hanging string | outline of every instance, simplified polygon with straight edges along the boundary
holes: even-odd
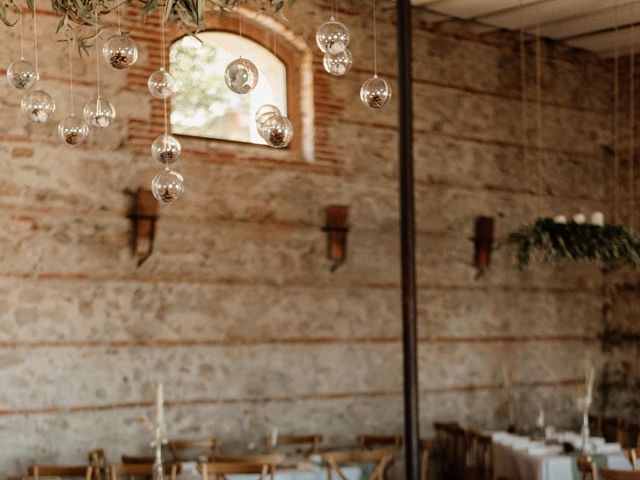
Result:
[[[374,65],[374,77],[377,77],[378,66],[377,61],[377,38],[376,15],[376,0],[372,0],[373,8],[373,35]]]
[[[334,0],[332,0],[330,1],[331,15],[331,21],[333,21],[336,19],[335,16]]]
[[[22,8],[23,7],[19,7],[20,25],[20,40],[21,56],[21,60],[24,60],[24,24],[23,26],[24,18]]]
[[[39,77],[38,58],[38,53],[37,30],[37,12],[36,1],[38,0],[33,0],[33,20],[34,42],[34,61],[35,65],[36,79],[39,80],[40,76]]]
[[[117,0],[118,1],[116,10],[117,20],[118,29],[118,33],[122,33],[121,26],[120,4],[120,2],[121,1]]]
[[[542,135],[543,113],[543,108],[542,103],[543,99],[542,88],[543,69],[542,54],[542,43],[540,29],[540,23],[539,10],[538,12],[536,26],[536,99],[537,133],[536,146],[538,151],[537,160],[537,166],[541,187],[543,183],[541,167],[542,159]]]
[[[619,141],[620,114],[619,109],[620,105],[619,96],[619,49],[617,41],[614,50],[614,127],[614,173],[613,177],[614,207],[614,224],[620,224],[620,194],[619,190],[620,174]],[[618,34],[619,16],[618,0],[614,4],[615,12],[615,25],[614,29],[616,38]]]
[[[629,139],[628,143],[629,147],[629,177],[628,181],[629,185],[629,225],[633,230],[635,222],[635,188],[634,181],[635,159],[635,143],[634,139],[635,133],[635,90],[634,86],[635,76],[635,63],[634,58],[635,54],[634,39],[635,33],[633,23],[630,28],[630,35],[631,37],[629,59],[630,64],[629,73]]]
[[[526,50],[525,39],[524,22],[522,22],[522,26],[520,30],[519,37],[520,63],[521,98],[521,132],[522,138],[521,140],[523,152],[523,166],[525,185],[529,189],[528,153],[529,147],[528,143],[527,120],[528,103],[527,80]],[[522,1],[520,3],[522,6]]]
[[[241,39],[243,37],[242,24],[242,15],[240,11],[240,9],[238,9],[237,15],[238,13],[239,27],[239,35]]]
[[[162,70],[166,70],[166,53],[165,48],[166,50],[165,41],[165,23],[160,12],[161,33],[162,63]],[[164,120],[164,134],[168,136],[168,122],[167,115],[168,117],[167,97],[163,98]]]
[[[68,40],[68,50],[69,68],[70,90],[70,113],[72,116],[75,112],[74,103],[74,98],[73,75],[73,63],[72,59],[73,41],[70,37]]]
[[[99,99],[101,95],[100,64],[99,58],[100,56],[99,47],[98,43],[99,37],[98,14],[97,13],[97,2],[94,2],[95,16],[95,39],[94,44],[95,42],[96,58],[96,68],[97,90],[97,96]]]

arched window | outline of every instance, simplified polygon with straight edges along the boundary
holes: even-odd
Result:
[[[171,130],[176,134],[256,144],[266,144],[256,130],[254,118],[256,110],[263,104],[273,104],[279,107],[283,114],[287,115],[287,73],[285,65],[266,48],[251,40],[233,33],[221,31],[209,31],[198,34],[200,40],[186,36],[175,41],[170,48],[170,70],[178,84],[178,90],[171,100]],[[259,69],[259,81],[255,89],[248,94],[240,95],[228,90],[224,80],[224,71],[229,62],[240,57],[250,59]]]

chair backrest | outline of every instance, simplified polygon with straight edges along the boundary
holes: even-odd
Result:
[[[629,460],[631,464],[633,472],[638,470],[638,458],[640,455],[640,448],[635,447],[637,448],[629,448],[624,450],[626,455]]]
[[[92,480],[105,480],[106,476],[106,471],[107,461],[105,452],[103,448],[99,448],[93,450],[88,453],[88,457],[89,463],[92,468]]]
[[[422,439],[420,441],[421,456],[420,475],[420,480],[427,480],[428,476],[429,456],[433,444],[432,440]]]
[[[395,480],[398,478],[398,471],[397,458],[403,444],[403,436],[383,435],[359,435],[357,438],[357,443],[362,447],[368,449],[372,449],[384,447],[389,451],[388,466],[387,470],[385,470],[385,477]],[[391,472],[391,476],[387,477],[387,472],[390,468]]]
[[[596,468],[595,464],[590,456],[579,456],[576,460],[578,471],[580,475],[581,480],[597,480]]]
[[[107,468],[110,480],[117,480],[122,477],[129,479],[133,477],[153,477],[154,466],[153,463],[140,464],[134,463],[129,464],[110,464]],[[165,464],[164,467],[165,476],[169,476],[170,480],[175,480],[178,473],[178,464]]]
[[[289,447],[300,453],[309,454],[316,453],[320,450],[323,440],[323,436],[319,434],[310,434],[306,435],[278,435],[276,445],[273,445],[273,440],[271,436],[267,436],[263,437],[263,443],[269,451],[273,451]]]
[[[226,464],[228,463],[241,464],[248,466],[266,466],[269,477],[273,480],[275,477],[276,468],[284,462],[285,458],[283,455],[274,453],[269,453],[265,454],[258,454],[235,456],[224,456],[216,455],[213,457],[213,461],[210,465],[214,463],[217,464],[221,463]],[[221,471],[218,475],[224,475]]]
[[[91,480],[92,471],[92,467],[87,465],[77,466],[46,465],[45,465],[31,465],[28,470],[30,476],[37,480],[40,477],[83,477],[87,480]]]
[[[599,469],[600,476],[600,480],[640,480],[640,472],[612,470],[604,468]]]
[[[156,459],[152,456],[144,456],[132,455],[122,454],[121,459],[123,464],[153,464]]]
[[[198,460],[204,457],[208,458],[218,453],[221,442],[218,438],[212,437],[213,438],[185,440],[173,440],[168,443],[169,449],[173,456],[174,460]]]
[[[225,462],[203,463],[199,464],[198,469],[202,479],[203,480],[217,479],[219,477],[223,478],[227,475],[232,474],[259,474],[259,479],[264,480],[269,472],[270,467],[268,464],[264,464],[251,462],[243,462],[237,461],[235,462]]]
[[[493,476],[492,439],[490,435],[486,435],[473,429],[466,432],[465,441],[466,454],[465,459],[470,461],[474,472],[474,478],[481,480],[491,480]]]
[[[356,464],[360,465],[365,464],[371,464],[375,467],[367,480],[383,480],[385,467],[389,459],[389,455],[387,449],[378,449],[376,450],[364,450],[356,451],[352,450],[344,451],[333,451],[325,452],[320,456],[327,467],[329,480],[333,480],[333,475],[335,471],[342,480],[348,480],[348,479],[341,467]]]

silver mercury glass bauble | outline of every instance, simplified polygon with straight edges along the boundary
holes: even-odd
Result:
[[[348,48],[335,55],[329,53],[325,53],[323,59],[323,66],[325,71],[335,76],[341,76],[347,73],[351,69],[353,61],[352,55]]]
[[[330,21],[323,24],[318,28],[316,35],[316,42],[320,50],[324,53],[337,54],[345,50],[348,46],[350,38],[348,30],[346,26],[332,18]]]
[[[252,91],[257,84],[259,77],[259,73],[257,68],[254,63],[249,60],[241,58],[239,58],[229,63],[225,71],[225,82],[228,88],[235,93],[240,94],[246,94]]]
[[[86,141],[89,133],[89,127],[85,121],[74,114],[72,114],[60,122],[58,126],[58,134],[60,139],[66,144],[72,146],[80,145]]]
[[[105,62],[112,67],[116,69],[125,69],[135,64],[138,58],[138,50],[134,41],[128,33],[117,32],[109,37],[104,44],[102,52]]]
[[[163,68],[161,68],[150,75],[148,79],[148,88],[151,95],[156,98],[163,99],[169,98],[175,91],[175,80],[173,76]]]
[[[158,173],[153,179],[151,183],[151,189],[154,196],[157,200],[163,203],[170,203],[180,198],[184,192],[184,178],[178,173],[167,168],[166,169]]]
[[[32,90],[25,93],[25,94],[21,102],[21,110],[26,119],[31,122],[39,124],[44,124],[53,116],[56,107],[53,99],[49,94],[42,90]]]
[[[154,159],[164,164],[170,164],[176,161],[179,157],[181,153],[181,143],[174,137],[167,134],[162,134],[155,139],[151,147],[151,154]]]
[[[87,102],[83,110],[83,118],[92,128],[106,128],[110,127],[116,117],[116,111],[113,105],[108,100],[103,97],[99,96]]]
[[[372,109],[380,109],[384,107],[391,97],[392,93],[391,88],[385,80],[375,75],[374,76],[365,81],[361,87],[360,94],[361,101],[368,107]]]
[[[268,145],[274,148],[283,148],[288,146],[293,136],[293,127],[291,122],[288,118],[278,114],[276,114],[271,116],[259,126],[258,130],[263,139],[267,142]]]
[[[21,59],[11,64],[7,70],[7,79],[12,87],[19,90],[30,90],[37,84],[38,76],[34,66],[29,62],[21,58]]]

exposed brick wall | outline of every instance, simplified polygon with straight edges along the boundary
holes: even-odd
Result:
[[[54,124],[44,127],[28,126],[18,114],[20,96],[0,81],[0,148],[4,182],[0,202],[0,312],[0,435],[2,439],[1,472],[15,474],[31,462],[78,462],[90,447],[106,447],[111,457],[144,451],[148,435],[136,420],[150,408],[152,378],[166,381],[170,434],[185,437],[217,434],[230,446],[245,446],[277,426],[283,431],[324,433],[330,442],[346,443],[362,432],[402,432],[396,102],[379,112],[366,111],[358,99],[359,85],[372,74],[370,10],[344,5],[339,17],[351,29],[354,69],[343,79],[325,75],[313,39],[315,28],[329,17],[329,4],[302,0],[287,16],[292,37],[303,39],[312,53],[315,153],[313,164],[289,152],[219,142],[191,141],[176,168],[185,176],[187,192],[179,203],[161,209],[154,255],[138,270],[129,252],[128,189],[147,184],[159,167],[147,154],[160,104],[143,92],[147,74],[158,66],[157,33],[151,25],[133,31],[143,48],[140,63],[128,74],[102,68],[105,95],[114,102],[120,116],[112,130],[92,133],[89,144],[72,151],[57,142]],[[504,427],[501,364],[507,364],[522,401],[521,422],[532,422],[538,405],[545,404],[550,420],[562,426],[576,421],[574,401],[587,353],[603,364],[599,338],[602,331],[603,277],[589,266],[533,267],[522,274],[514,269],[512,254],[504,248],[495,253],[491,270],[479,278],[471,263],[473,226],[476,215],[494,215],[499,237],[540,215],[608,210],[612,108],[610,66],[593,55],[545,43],[542,148],[536,148],[533,96],[529,104],[529,156],[522,160],[520,77],[517,39],[514,35],[478,36],[462,25],[430,25],[417,10],[414,29],[416,194],[417,205],[421,418],[425,435],[435,419],[453,419],[483,427]],[[59,102],[58,120],[67,112],[66,51],[51,40],[56,18],[40,17],[43,85]],[[351,205],[350,259],[335,274],[330,274],[322,228],[324,206],[333,203]],[[395,86],[394,10],[382,7],[379,26],[381,74]],[[95,92],[93,61],[75,62],[79,104]],[[18,57],[18,30],[3,30],[2,67]],[[529,44],[529,94],[534,95],[533,46]]]

